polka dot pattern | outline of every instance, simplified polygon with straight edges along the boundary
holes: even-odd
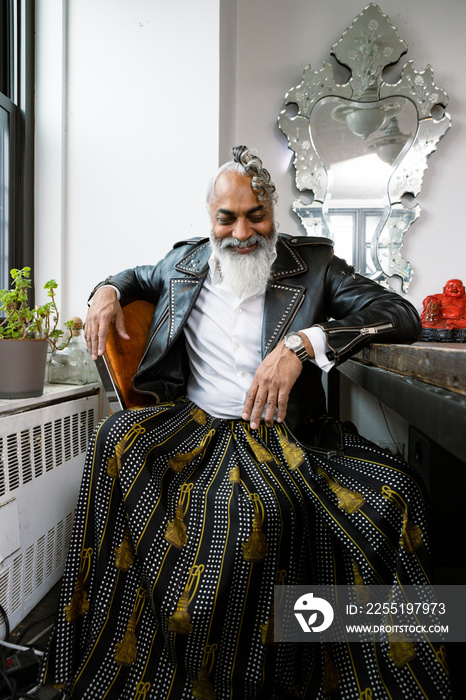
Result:
[[[328,457],[307,450],[299,466],[291,462],[283,427],[251,431],[246,423],[212,418],[187,401],[116,413],[96,427],[88,452],[61,596],[60,613],[43,668],[44,683],[63,683],[71,698],[87,700],[178,700],[208,697],[226,699],[332,698],[344,700],[389,698],[449,698],[447,677],[434,644],[418,644],[414,661],[398,668],[390,658],[387,644],[306,644],[274,643],[267,624],[273,624],[273,589],[276,581],[288,584],[355,584],[355,563],[364,583],[424,583],[428,548],[424,497],[413,470],[354,433],[347,434],[344,455]],[[423,534],[412,552],[406,544],[407,519]],[[131,562],[127,569],[117,566],[115,549],[123,550]]]

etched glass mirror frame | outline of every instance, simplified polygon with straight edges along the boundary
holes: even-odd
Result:
[[[420,214],[421,207],[414,199],[420,192],[428,158],[450,126],[450,116],[444,111],[449,101],[446,92],[435,85],[431,65],[418,72],[411,61],[406,62],[396,83],[384,82],[384,70],[398,62],[407,51],[407,46],[387,17],[376,4],[370,3],[330,50],[336,61],[351,72],[344,84],[337,83],[332,66],[326,61],[320,71],[305,67],[302,82],[288,91],[285,97],[286,108],[279,115],[278,124],[294,154],[295,180],[299,191],[305,194],[291,205],[308,235],[329,237],[335,241],[336,253],[342,257],[350,258],[358,271],[385,285],[393,275],[401,278],[402,291],[407,293],[413,274],[412,266],[402,256],[403,235]],[[345,221],[350,223],[350,231],[338,225]]]

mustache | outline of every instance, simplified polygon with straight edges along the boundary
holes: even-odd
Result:
[[[243,241],[237,239],[232,237],[228,237],[223,239],[216,239],[221,250],[229,248],[244,248],[252,245],[256,245],[259,247],[265,247],[267,243],[266,239],[260,235],[254,235]]]

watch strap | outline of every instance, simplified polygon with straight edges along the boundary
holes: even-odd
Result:
[[[309,355],[306,350],[304,346],[294,351],[298,358],[303,362],[307,361],[309,358],[310,360]]]

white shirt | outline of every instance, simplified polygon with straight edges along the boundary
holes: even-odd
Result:
[[[215,255],[209,261],[210,270],[184,329],[191,374],[187,388],[187,397],[208,413],[219,418],[232,419],[241,417],[247,392],[252,382],[254,375],[262,360],[261,351],[262,324],[265,295],[265,287],[258,293],[247,298],[240,299],[231,292],[219,275]],[[316,357],[314,362],[326,372],[335,364],[329,361],[325,353],[328,349],[323,331],[318,326],[303,330],[311,341]]]

